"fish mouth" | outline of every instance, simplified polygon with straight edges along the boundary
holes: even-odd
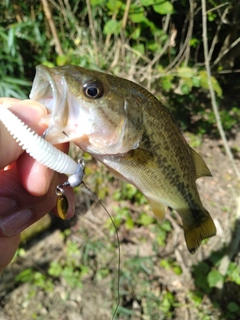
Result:
[[[36,67],[36,73],[30,94],[30,99],[37,101],[45,106],[48,112],[48,115],[41,119],[41,123],[46,125],[48,127],[44,133],[45,138],[52,143],[61,143],[66,142],[71,140],[68,135],[66,131],[68,131],[67,129],[69,117],[68,94],[68,86],[64,75],[60,74],[56,70],[45,67],[45,66],[40,65]]]

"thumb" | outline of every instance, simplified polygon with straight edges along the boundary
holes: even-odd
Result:
[[[9,107],[9,109],[25,123],[35,131],[41,135],[45,128],[39,124],[40,119],[47,114],[47,110],[44,106],[37,102],[32,100],[24,100],[22,101],[14,99],[8,98],[0,98],[0,113],[2,107]],[[23,152],[22,148],[19,146],[11,135],[7,130],[1,121],[0,122],[0,165],[0,169],[10,164],[18,158]]]

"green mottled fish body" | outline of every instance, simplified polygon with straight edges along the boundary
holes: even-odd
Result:
[[[171,207],[178,212],[182,220],[187,247],[191,253],[195,252],[203,239],[213,236],[217,231],[211,217],[201,202],[196,185],[196,179],[202,176],[210,176],[211,174],[204,161],[186,142],[168,111],[161,102],[145,89],[130,81],[95,71],[87,70],[74,66],[69,66],[50,69],[40,66],[37,71],[30,97],[43,103],[51,112],[48,118],[44,120],[48,126],[47,138],[53,143],[73,141],[83,150],[88,152],[108,167],[119,178],[136,186],[147,198],[155,215],[160,221],[164,219],[167,207]]]

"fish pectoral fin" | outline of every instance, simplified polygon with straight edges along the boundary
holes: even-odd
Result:
[[[192,153],[195,166],[196,172],[196,179],[197,179],[204,176],[212,176],[212,175],[204,160],[202,158],[196,151],[191,148],[190,148]]]
[[[151,207],[154,214],[154,215],[161,224],[165,219],[165,217],[167,210],[167,206],[159,201],[157,201],[147,197],[147,199]]]
[[[189,228],[185,229],[184,227],[184,233],[185,239],[187,246],[188,249],[191,254],[194,254],[199,246],[200,246],[202,240],[213,236],[216,234],[216,228],[214,223],[212,219],[209,214],[209,216],[205,218],[207,219],[200,224],[202,225],[193,228]]]

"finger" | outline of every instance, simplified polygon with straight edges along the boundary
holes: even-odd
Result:
[[[24,153],[18,161],[18,167],[21,181],[26,189],[28,191],[34,195],[42,195],[46,193],[50,185],[53,174],[53,172],[40,164]],[[5,107],[9,107],[12,112],[17,115],[20,119],[34,130],[34,131],[41,135],[47,127],[39,124],[39,120],[47,114],[46,108],[38,102],[31,100],[26,100],[20,101],[16,99],[6,98],[0,98],[0,104]],[[16,159],[24,152],[22,150],[4,127],[0,126],[0,147],[2,151],[0,159],[0,168],[2,168]],[[68,144],[61,146],[55,146],[67,153],[68,151]]]
[[[4,104],[5,107],[9,108],[12,104],[20,102],[21,100],[14,98],[4,97],[0,97],[0,104]]]
[[[22,184],[26,190],[33,195],[37,196],[41,196],[48,192],[49,187],[51,183],[54,173],[54,171],[46,167],[40,163],[36,161],[31,157],[27,153],[23,153],[17,161],[17,168],[19,173],[19,177]],[[60,145],[56,145],[57,148],[66,153],[68,152],[69,143],[67,143]],[[65,181],[68,180],[66,176]]]
[[[11,238],[1,238],[0,236],[0,271],[8,265],[11,261],[19,245],[20,241],[20,235],[17,235]]]
[[[19,100],[12,98],[0,98],[0,107],[7,107],[25,123],[29,125],[32,129],[39,129],[39,126],[38,121],[43,117],[47,115],[47,110],[44,105],[36,101],[27,99],[28,100]],[[44,126],[43,129],[44,131]]]
[[[47,114],[46,108],[39,103],[28,100],[24,101],[16,102],[10,106],[10,110],[15,114],[22,120],[32,128],[32,129],[41,134],[45,130],[43,126],[39,125],[39,121],[43,116]],[[0,121],[0,148],[1,152],[0,161],[0,168],[3,168],[10,163],[16,160],[23,151],[3,125]],[[4,99],[5,103],[0,104],[0,108],[5,105],[9,106],[9,99]]]
[[[55,174],[47,194],[43,196],[37,197],[30,194],[25,190],[19,181],[16,169],[12,168],[10,170],[1,172],[0,187],[0,237],[11,237],[16,235],[35,222],[55,207],[56,203],[56,198],[55,189],[57,184],[63,183],[66,179],[65,175]],[[72,187],[65,191],[69,201],[69,208],[67,218],[71,217],[74,213],[74,197]]]

